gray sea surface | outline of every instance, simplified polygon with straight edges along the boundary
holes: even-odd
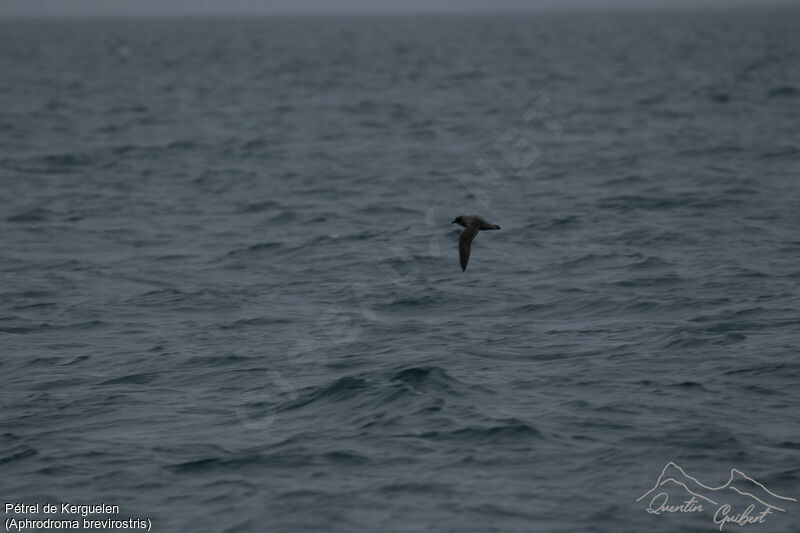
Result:
[[[800,498],[800,11],[791,9],[700,10],[196,19],[5,20],[0,28],[0,502],[119,504],[118,518],[151,518],[153,531],[307,532],[631,532],[718,531],[712,511],[648,514],[646,494],[670,461],[707,486],[724,485],[735,467],[779,496]],[[478,213],[503,230],[478,234],[466,273],[459,268],[457,215]],[[800,532],[800,502],[786,502],[760,525],[726,525],[723,531]]]

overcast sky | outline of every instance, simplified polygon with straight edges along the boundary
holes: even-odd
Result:
[[[648,8],[656,6],[688,6],[701,4],[714,6],[737,5],[763,6],[769,4],[800,4],[800,0],[0,0],[0,16],[128,15],[201,14],[227,13],[234,14],[259,13],[398,11],[427,11],[491,9],[495,10],[518,9],[594,7],[629,7]]]

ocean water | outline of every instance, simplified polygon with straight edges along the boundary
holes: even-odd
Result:
[[[716,531],[711,511],[651,514],[642,499],[670,461],[707,486],[723,485],[735,467],[781,497],[800,498],[800,37],[797,9],[397,16],[323,16],[222,19],[21,20],[0,23],[0,501],[119,505],[115,518],[151,518],[152,531],[629,532]],[[503,230],[478,234],[466,273],[459,269],[455,215],[478,213]],[[786,499],[764,524],[726,525],[723,531],[799,532],[800,504]]]

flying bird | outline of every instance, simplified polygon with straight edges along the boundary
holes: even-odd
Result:
[[[452,222],[460,225],[466,229],[460,234],[459,245],[460,264],[463,272],[465,272],[470,255],[471,243],[480,230],[501,230],[500,226],[486,222],[484,219],[476,215],[463,215],[455,218]]]

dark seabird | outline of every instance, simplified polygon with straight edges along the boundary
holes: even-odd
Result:
[[[466,270],[467,265],[470,255],[471,243],[480,230],[501,230],[500,226],[486,222],[484,219],[476,215],[463,215],[455,218],[452,223],[457,223],[466,229],[460,235],[459,244],[460,262],[462,271]]]

